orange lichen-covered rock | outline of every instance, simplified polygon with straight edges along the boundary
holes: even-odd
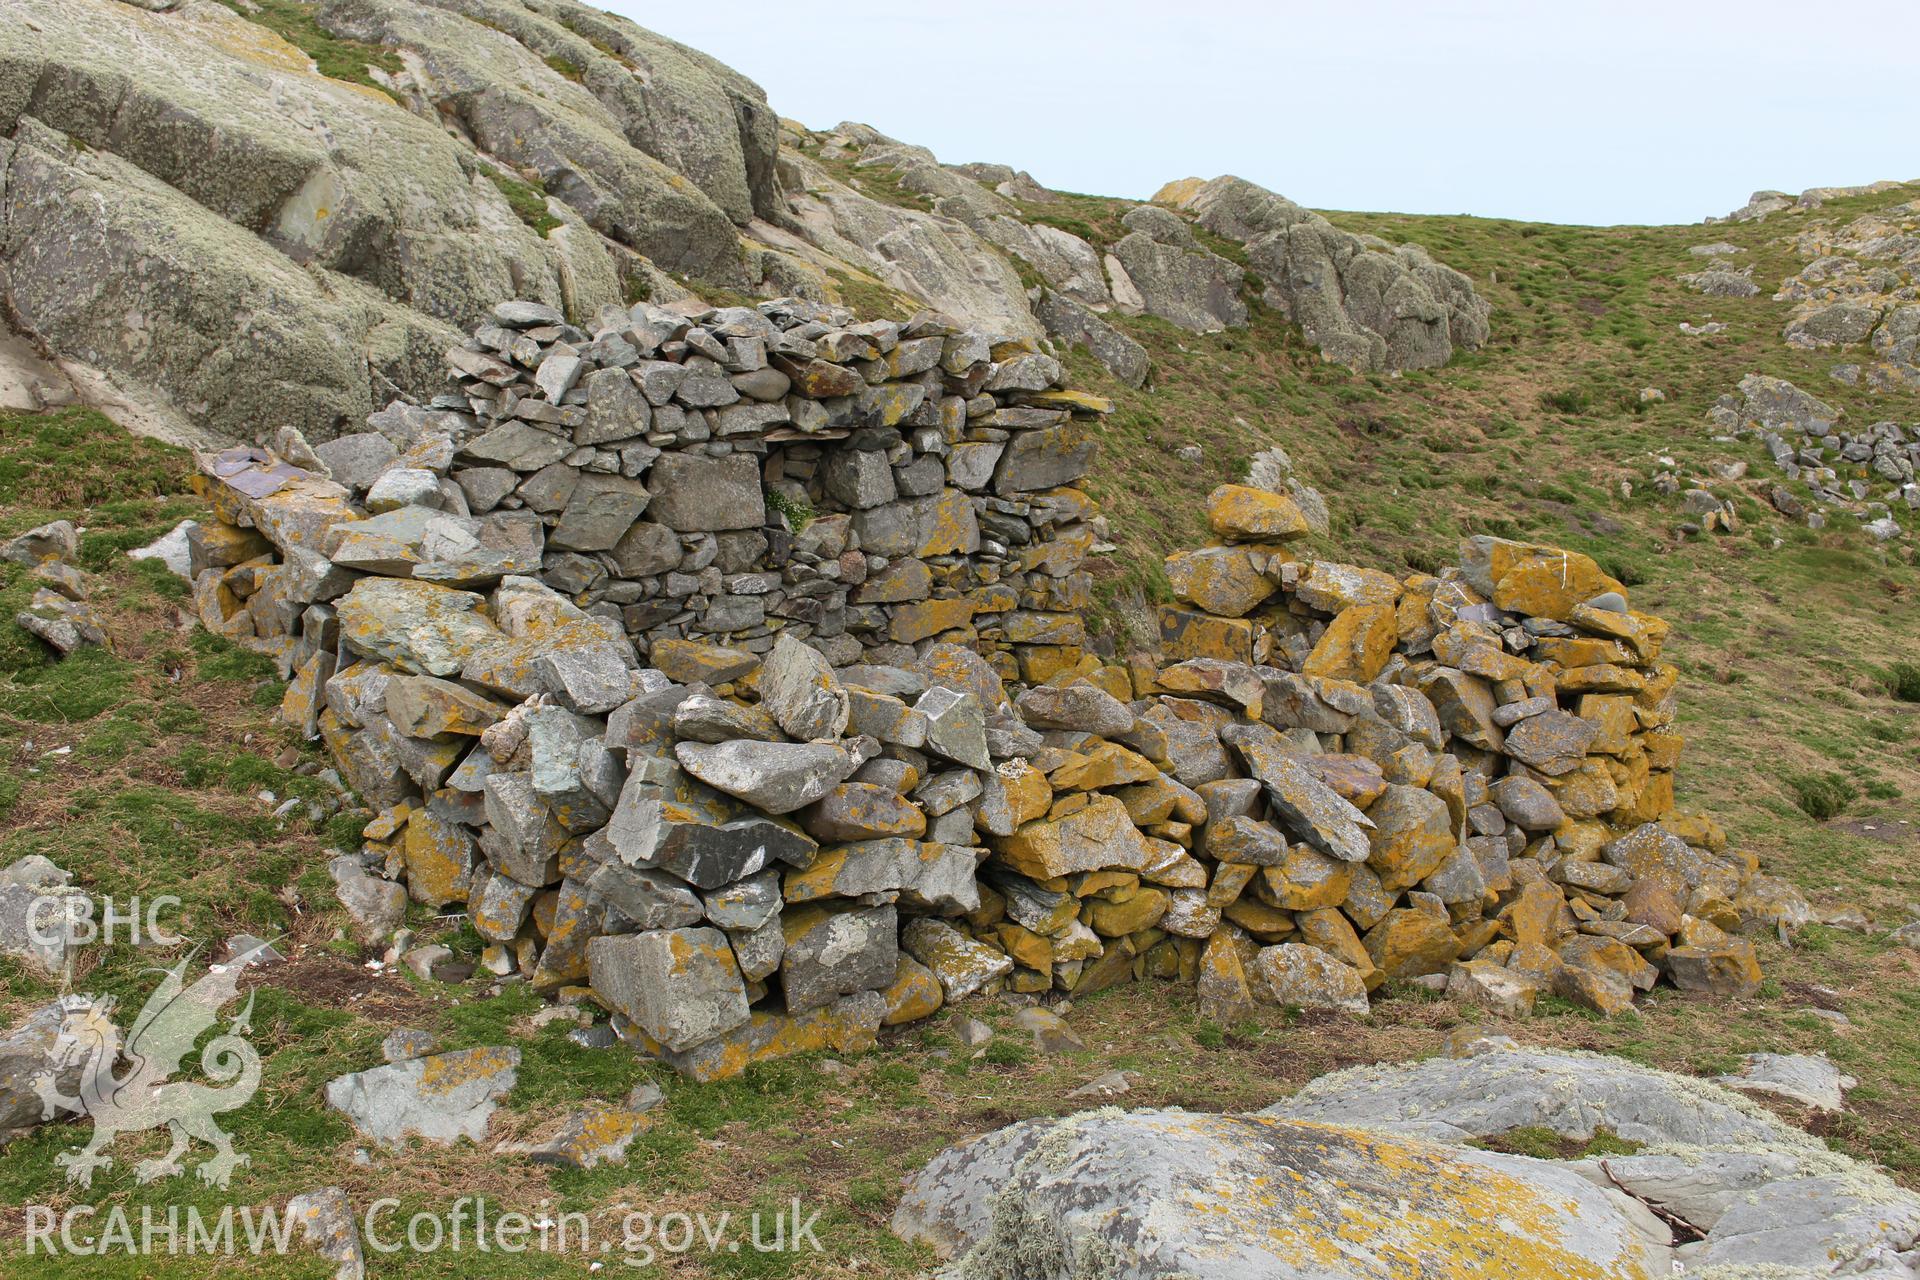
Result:
[[[1300,669],[1304,675],[1347,680],[1362,684],[1373,680],[1385,666],[1398,639],[1395,611],[1390,604],[1352,605],[1334,617]]]
[[[1162,652],[1169,663],[1198,658],[1210,658],[1228,662],[1252,663],[1254,655],[1254,631],[1252,623],[1242,618],[1222,618],[1204,613],[1163,606],[1158,613]]]
[[[1166,557],[1165,566],[1169,584],[1178,598],[1188,601],[1206,613],[1229,618],[1241,618],[1275,593],[1277,586],[1253,564],[1253,552],[1238,547],[1217,547],[1175,553]]]
[[[1365,935],[1363,942],[1376,967],[1390,979],[1445,972],[1460,952],[1462,944],[1445,917],[1417,909],[1399,908],[1391,911]]]
[[[1311,532],[1311,524],[1291,497],[1244,485],[1227,484],[1217,487],[1207,498],[1208,521],[1215,533],[1231,541],[1275,541],[1301,538]]]
[[[1096,795],[1083,807],[1060,818],[1028,822],[997,844],[995,858],[1010,869],[1040,880],[1075,872],[1120,867],[1139,870],[1148,863],[1148,849],[1119,798],[1107,795]]]

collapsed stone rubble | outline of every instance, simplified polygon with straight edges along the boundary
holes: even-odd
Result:
[[[880,1030],[984,991],[1083,993],[1147,977],[1188,982],[1216,1018],[1261,1002],[1366,1012],[1370,993],[1392,978],[1424,981],[1509,1013],[1547,992],[1613,1014],[1657,982],[1738,997],[1760,984],[1750,931],[1797,926],[1807,908],[1710,821],[1674,808],[1676,669],[1660,657],[1667,630],[1585,555],[1481,536],[1462,544],[1460,568],[1405,578],[1297,554],[1315,521],[1278,486],[1223,485],[1207,501],[1217,545],[1168,556],[1160,651],[1107,662],[1090,652],[1084,622],[1105,521],[1081,489],[1107,403],[1063,388],[1051,357],[923,315],[901,326],[788,299],[748,308],[607,311],[591,334],[532,304],[510,303],[447,360],[457,388],[424,406],[396,404],[297,465],[264,448],[205,454],[200,484],[217,518],[188,531],[196,601],[206,626],[281,664],[287,721],[321,739],[370,814],[362,850],[330,868],[360,941],[376,945],[415,903],[466,911],[491,972],[606,1009],[617,1037],[702,1079],[806,1048],[858,1051]]]

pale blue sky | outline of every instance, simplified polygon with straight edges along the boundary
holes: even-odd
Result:
[[[597,0],[655,30],[707,52],[761,83],[778,112],[816,128],[854,119],[933,150],[942,160],[1011,163],[1054,188],[1144,199],[1168,179],[1234,172],[1314,207],[1487,215],[1582,223],[1691,222],[1738,207],[1752,190],[1920,178],[1920,5],[1916,0],[1515,2],[1511,0],[1323,3],[950,2],[844,6],[743,0],[699,5]]]

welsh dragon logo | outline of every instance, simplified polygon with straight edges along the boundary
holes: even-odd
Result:
[[[251,1163],[249,1157],[234,1151],[231,1138],[213,1119],[247,1104],[262,1079],[260,1057],[244,1035],[249,1031],[253,998],[200,1053],[201,1068],[215,1083],[236,1082],[219,1090],[194,1081],[169,1081],[202,1034],[220,1021],[219,1010],[238,996],[238,978],[265,943],[186,985],[185,975],[197,949],[167,973],[146,1002],[123,1044],[111,1017],[111,998],[66,1015],[63,1040],[70,1047],[66,1058],[36,1080],[44,1121],[64,1111],[92,1119],[95,1131],[84,1148],[55,1156],[70,1183],[89,1187],[94,1171],[113,1164],[107,1150],[117,1136],[166,1126],[173,1142],[164,1156],[137,1164],[136,1180],[143,1184],[184,1173],[182,1161],[194,1138],[213,1147],[215,1154],[195,1169],[207,1184],[226,1189],[234,1169]],[[61,1094],[55,1075],[78,1066],[77,1096]]]

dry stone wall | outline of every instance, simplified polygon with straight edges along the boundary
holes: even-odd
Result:
[[[1734,996],[1757,989],[1756,955],[1740,931],[1801,923],[1806,906],[1707,821],[1673,808],[1675,669],[1660,657],[1667,632],[1586,556],[1483,537],[1464,544],[1460,568],[1406,578],[1297,555],[1311,521],[1291,496],[1253,485],[1223,485],[1208,501],[1217,545],[1169,556],[1161,651],[1106,663],[1088,652],[1081,620],[1102,519],[1081,490],[1105,404],[1061,388],[1058,366],[1027,343],[959,330],[930,314],[896,326],[785,299],[753,308],[612,311],[587,335],[540,306],[512,302],[448,358],[454,389],[427,405],[390,405],[365,432],[309,448],[297,438],[204,456],[202,486],[218,518],[189,535],[197,603],[206,626],[277,659],[291,678],[282,714],[323,741],[368,814],[363,851],[330,867],[361,941],[384,942],[412,903],[467,912],[491,972],[604,1007],[617,1037],[704,1079],[800,1049],[861,1049],[880,1031],[982,991],[1083,993],[1136,978],[1189,981],[1216,1018],[1265,1003],[1367,1011],[1370,991],[1404,978],[1516,1013],[1547,991],[1611,1014],[1658,981]]]

